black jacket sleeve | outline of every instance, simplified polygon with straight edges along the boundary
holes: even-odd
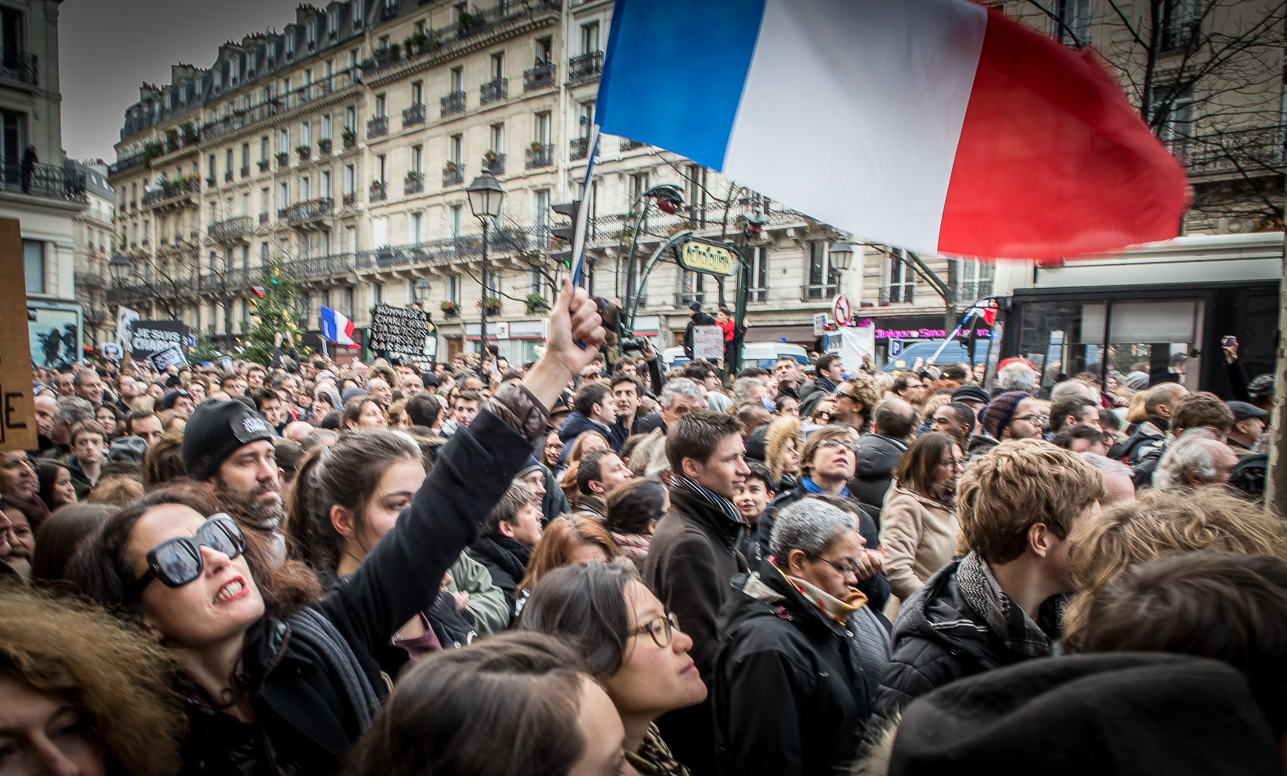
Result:
[[[484,411],[466,428],[459,429],[439,455],[438,461],[422,484],[411,505],[399,517],[394,527],[382,537],[360,568],[323,600],[322,608],[355,650],[377,655],[397,629],[436,599],[444,573],[467,546],[480,534],[480,526],[531,453],[531,442],[490,411]]]
[[[722,667],[714,692],[714,707],[720,776],[746,776],[768,774],[793,776],[802,773],[804,756],[800,719],[807,713],[814,682],[808,670],[795,664],[782,651],[765,651],[749,655],[732,665]]]
[[[1232,363],[1226,365],[1231,392],[1234,400],[1251,403],[1252,399],[1247,389],[1250,380],[1243,361],[1240,357]]]

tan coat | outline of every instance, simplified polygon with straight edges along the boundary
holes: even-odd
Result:
[[[925,584],[930,576],[954,557],[959,526],[955,513],[949,511],[936,501],[913,493],[903,488],[895,481],[886,496],[882,512],[880,537],[884,550],[884,570],[895,596],[904,600]]]

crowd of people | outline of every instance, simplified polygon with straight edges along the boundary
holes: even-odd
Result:
[[[0,774],[456,774],[462,776],[642,774],[915,774],[978,769],[1068,772],[1284,773],[1287,731],[1287,523],[1262,507],[1270,380],[1239,381],[1235,401],[1193,391],[1147,365],[1051,378],[1020,358],[1004,363],[986,387],[967,364],[923,365],[896,375],[848,369],[835,354],[724,373],[722,364],[697,361],[666,370],[652,350],[621,351],[601,325],[602,302],[565,286],[553,308],[543,356],[517,365],[491,352],[462,354],[431,369],[382,359],[340,365],[280,338],[268,366],[238,360],[152,372],[145,363],[104,361],[35,376],[39,449],[0,453]]]

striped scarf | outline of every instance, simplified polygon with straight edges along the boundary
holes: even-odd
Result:
[[[719,495],[692,480],[680,475],[673,475],[672,480],[675,485],[707,501],[720,510],[734,523],[745,524],[740,512],[730,500]]]

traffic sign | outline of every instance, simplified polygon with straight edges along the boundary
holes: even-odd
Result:
[[[842,326],[847,325],[850,321],[852,313],[850,302],[844,294],[837,294],[832,303],[832,313],[837,325]]]
[[[889,357],[894,358],[900,355],[904,348],[904,343],[900,340],[888,340],[888,351]]]

